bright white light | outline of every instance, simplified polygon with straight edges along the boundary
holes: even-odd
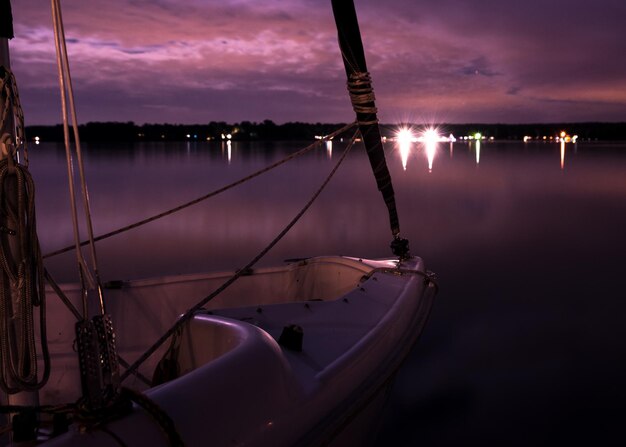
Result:
[[[440,141],[440,137],[435,129],[431,128],[429,128],[424,132],[422,137],[424,142],[428,145],[432,145],[435,144]]]
[[[405,144],[409,144],[412,142],[416,141],[416,139],[413,133],[410,129],[406,128],[401,128],[397,133],[396,139],[400,144],[401,145]]]

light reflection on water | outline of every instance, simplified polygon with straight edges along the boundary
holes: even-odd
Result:
[[[482,141],[478,140],[474,142],[475,145],[476,161],[477,166],[480,162],[480,158],[481,142]]]
[[[401,157],[402,165],[403,169],[406,170],[408,162],[408,158],[415,144],[414,142],[403,140],[398,142],[397,143]]]
[[[412,445],[492,443],[515,444],[522,429],[525,443],[590,439],[617,435],[626,395],[624,382],[626,359],[622,344],[626,336],[622,279],[626,256],[626,144],[615,144],[485,143],[479,146],[467,142],[435,145],[430,154],[422,144],[414,143],[406,153],[388,143],[388,162],[396,190],[402,235],[410,239],[412,252],[425,258],[428,267],[438,273],[441,289],[431,319],[419,344],[398,377],[385,423],[381,444]],[[328,173],[346,144],[337,141],[243,186],[170,217],[98,244],[102,278],[107,280],[240,267],[265,246],[300,209]],[[104,233],[195,198],[246,175],[304,146],[298,143],[236,143],[145,144],[112,148],[86,145],[86,167],[97,234]],[[388,219],[362,147],[356,146],[326,191],[261,265],[276,264],[287,258],[331,254],[379,257],[390,255]],[[62,148],[43,143],[30,150],[31,168],[37,184],[38,228],[44,253],[72,242]],[[58,281],[75,280],[72,255],[68,254],[46,263]]]

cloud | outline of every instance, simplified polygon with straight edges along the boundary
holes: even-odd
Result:
[[[79,111],[94,120],[177,121],[193,122],[222,114],[235,117],[239,107],[242,119],[341,121],[351,118],[330,3],[313,0],[278,1],[274,0],[209,2],[198,0],[111,0],[103,3],[92,0],[63,1],[64,20]],[[606,0],[594,5],[578,0],[567,2],[530,0],[526,2],[442,0],[425,4],[407,0],[357,1],[362,35],[383,122],[412,116],[459,121],[516,121],[534,117],[548,119],[621,120],[626,112],[626,60],[620,56],[626,53],[626,4],[618,0]],[[35,0],[14,2],[16,37],[11,43],[13,61],[27,114],[32,123],[57,122],[58,113],[39,109],[44,103],[49,110],[58,97],[50,14]],[[169,104],[179,115],[164,113],[162,120],[148,104]],[[213,103],[218,108],[210,113],[206,108]]]

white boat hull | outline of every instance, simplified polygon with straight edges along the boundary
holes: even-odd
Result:
[[[186,445],[230,445],[277,446],[343,444],[367,439],[394,375],[424,327],[431,308],[436,289],[419,258],[412,258],[397,266],[394,260],[371,261],[340,257],[321,257],[295,263],[277,269],[261,269],[243,277],[222,296],[211,302],[206,312],[196,314],[184,328],[177,357],[180,377],[145,391],[146,396],[171,418],[177,433]],[[121,283],[106,293],[108,308],[117,330],[119,354],[130,363],[172,324],[172,315],[179,315],[217,287],[227,275],[198,275]],[[105,424],[104,429],[80,430],[75,426],[67,433],[49,441],[49,445],[119,445],[119,439],[126,445],[168,445],[168,439],[157,422],[141,408],[136,407],[129,415]],[[53,357],[52,390],[41,394],[42,403],[60,403],[77,398],[79,389],[76,360],[67,354],[73,339],[73,315],[55,306],[58,310],[53,329],[60,336],[51,347]],[[302,351],[286,348],[278,343],[284,326],[297,325],[303,330]],[[156,363],[165,350],[164,346],[140,371],[150,378]],[[77,302],[78,290],[65,287],[68,297]],[[137,379],[124,385],[145,389]]]

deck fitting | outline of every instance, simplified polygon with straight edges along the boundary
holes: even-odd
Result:
[[[287,349],[294,351],[301,352],[303,343],[303,331],[302,327],[294,324],[290,324],[292,325],[285,326],[279,338],[278,343]]]

